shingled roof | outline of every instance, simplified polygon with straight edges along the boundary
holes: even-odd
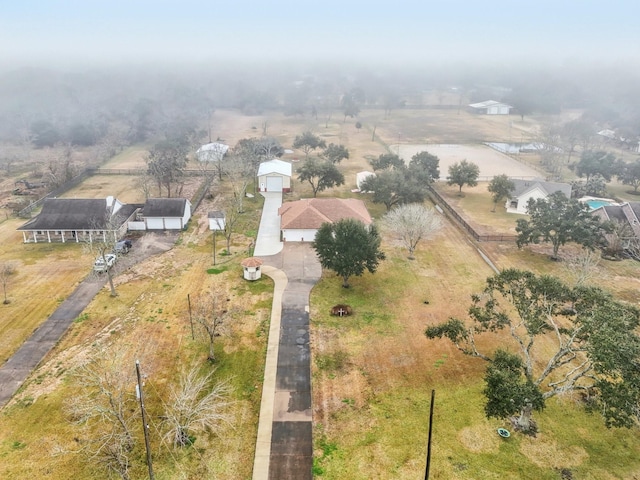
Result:
[[[364,203],[360,199],[318,198],[312,198],[286,203],[281,206],[278,212],[281,217],[281,229],[318,229],[324,223],[334,223],[340,220],[348,218],[352,218],[360,221],[367,225],[372,223],[372,219]]]
[[[146,201],[142,212],[145,217],[181,217],[184,215],[187,201],[185,198],[151,198]]]
[[[518,198],[537,188],[549,195],[557,191],[561,192],[570,199],[572,188],[570,184],[564,183],[548,182],[541,179],[524,180],[511,178],[510,180],[514,183],[515,188],[511,195],[512,198]]]
[[[124,205],[119,208],[114,216],[110,214],[111,206],[105,198],[99,199],[45,199],[40,214],[22,225],[17,230],[93,230],[102,230],[118,228],[140,205]]]

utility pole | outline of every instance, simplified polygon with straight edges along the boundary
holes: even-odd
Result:
[[[194,328],[192,316],[192,312],[190,298],[190,294],[187,295],[188,305],[189,315],[191,330],[192,336],[192,340],[196,339],[195,338],[194,332]]]
[[[140,364],[138,360],[136,360],[136,369],[138,388],[138,394],[141,408],[142,418],[147,460],[149,475],[150,480],[154,480],[154,475],[153,471],[151,454],[148,427],[146,416],[141,378],[140,369]]]
[[[431,455],[432,426],[433,422],[434,401],[435,397],[435,390],[432,390],[431,395],[430,413],[429,420],[428,440],[427,451],[426,465],[425,474],[425,480],[429,480],[429,475]]]
[[[217,230],[213,230],[213,265],[216,266],[216,234]]]

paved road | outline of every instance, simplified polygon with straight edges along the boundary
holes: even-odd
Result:
[[[0,369],[0,409],[7,403],[29,375],[56,344],[71,324],[82,312],[100,290],[107,283],[107,275],[96,275],[90,274],[56,310],[31,336]],[[137,262],[156,254],[169,250],[174,244],[178,234],[171,232],[164,233],[148,233],[135,244],[129,255],[118,262],[114,268],[114,274],[127,268]]]
[[[260,421],[253,480],[311,480],[313,458],[312,435],[311,374],[309,333],[309,298],[310,290],[320,278],[322,270],[315,253],[309,243],[286,243],[280,254],[263,258],[267,268],[262,270],[276,281],[272,316]]]

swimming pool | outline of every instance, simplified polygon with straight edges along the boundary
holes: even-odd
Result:
[[[592,199],[594,200],[588,200],[584,203],[586,203],[589,205],[592,210],[594,210],[603,206],[606,206],[611,205],[611,202],[604,200],[596,199]]]
[[[615,205],[615,201],[611,199],[588,196],[586,196],[579,199],[579,201],[588,204],[591,209],[594,210],[603,206]]]

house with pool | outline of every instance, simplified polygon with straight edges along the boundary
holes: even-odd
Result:
[[[629,226],[625,229],[617,229],[623,232],[623,237],[618,239],[622,242],[622,248],[627,249],[633,243],[640,241],[640,202],[626,202],[622,203],[611,203],[603,204],[593,210],[593,215],[597,216],[603,221],[610,221]],[[606,234],[607,241],[615,240],[612,234]]]

